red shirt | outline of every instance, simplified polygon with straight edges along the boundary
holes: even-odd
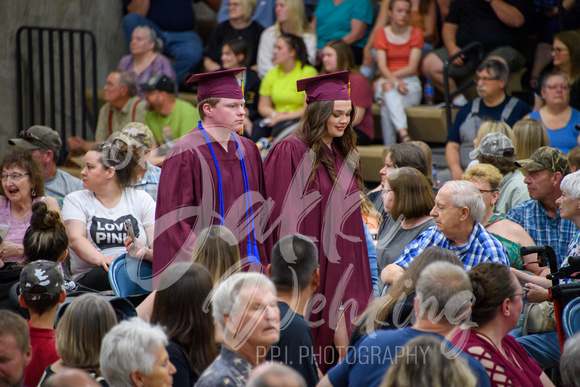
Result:
[[[55,330],[53,329],[39,328],[31,326],[29,322],[27,321],[29,328],[31,345],[33,350],[32,355],[32,359],[30,363],[25,369],[24,386],[37,386],[41,379],[44,372],[47,367],[60,359],[56,352],[55,345]]]
[[[403,44],[394,44],[388,41],[385,30],[385,28],[378,30],[375,40],[375,49],[386,51],[388,69],[392,72],[404,67],[407,66],[412,48],[416,48],[423,49],[424,42],[421,30],[417,27],[413,27],[408,41]],[[415,75],[419,75],[417,71]]]
[[[539,387],[543,385],[540,379],[542,372],[541,368],[537,364],[535,360],[531,358],[523,347],[509,334],[504,337],[501,344],[503,349],[506,353],[508,358],[505,357],[486,335],[470,330],[458,330],[452,341],[453,344],[459,347],[465,352],[474,357],[481,362],[488,373],[492,387],[497,386],[530,386]],[[461,335],[467,335],[467,340],[463,337]]]

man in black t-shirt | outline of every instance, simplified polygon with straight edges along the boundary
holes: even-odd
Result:
[[[453,0],[450,5],[450,9],[442,30],[442,38],[444,46],[427,55],[424,59],[422,65],[422,72],[439,90],[443,90],[443,62],[458,52],[469,43],[477,41],[483,45],[486,57],[499,57],[503,59],[511,71],[517,70],[525,64],[525,57],[518,51],[526,47],[528,31],[527,25],[533,20],[533,2],[525,0]],[[472,55],[467,57],[460,57],[455,59],[450,67],[450,76],[455,79],[472,75],[479,64],[475,57]],[[466,103],[465,97],[461,95],[458,100],[454,100],[459,106]],[[455,80],[450,79],[450,92],[454,92],[456,88]]]
[[[300,234],[292,234],[278,241],[272,251],[271,263],[267,269],[267,273],[276,286],[278,305],[280,312],[280,340],[271,347],[266,357],[267,360],[280,362],[294,369],[304,377],[308,386],[315,386],[319,380],[318,369],[313,350],[314,342],[310,327],[302,315],[306,305],[316,290],[319,284],[319,273],[318,254],[316,246],[310,239]]]

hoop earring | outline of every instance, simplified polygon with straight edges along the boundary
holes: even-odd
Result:
[[[33,198],[37,196],[37,195],[34,188],[32,188],[31,191],[31,195]]]

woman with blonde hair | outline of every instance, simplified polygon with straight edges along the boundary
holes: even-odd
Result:
[[[227,42],[235,39],[244,41],[248,44],[249,52],[246,61],[248,67],[255,66],[257,58],[257,53],[258,47],[256,45],[264,28],[258,22],[250,20],[256,7],[257,0],[229,0],[227,6],[229,19],[217,25],[212,32],[208,42],[204,50],[204,59],[203,63],[206,72],[215,71],[219,70],[222,66],[221,60],[222,50],[222,46]]]
[[[263,31],[259,41],[257,57],[258,74],[261,79],[274,67],[273,60],[274,46],[281,33],[290,33],[298,36],[302,38],[305,44],[307,50],[309,62],[316,63],[317,39],[311,28],[305,15],[304,0],[276,0],[275,5],[276,23]]]
[[[502,133],[511,140],[514,141],[514,136],[512,128],[506,123],[502,121],[487,120],[482,123],[478,131],[475,139],[473,140],[474,148],[475,149],[477,148],[481,141],[487,134],[495,132]],[[468,168],[479,163],[476,157],[469,163]]]
[[[439,261],[448,262],[458,266],[462,267],[462,263],[452,251],[437,246],[430,246],[418,255],[404,272],[399,280],[387,288],[386,293],[372,302],[359,317],[356,322],[356,326],[352,335],[349,345],[353,347],[361,337],[377,330],[384,329],[399,329],[404,327],[410,323],[414,308],[413,303],[417,281],[423,269],[433,262]]]
[[[543,123],[537,119],[528,118],[520,120],[514,124],[513,128],[515,153],[518,159],[528,159],[538,148],[545,146],[550,146],[550,143],[547,130]]]
[[[494,132],[498,132],[503,134],[509,138],[513,141],[514,139],[514,134],[512,128],[506,123],[502,121],[487,120],[482,123],[478,131],[477,137],[474,141],[474,148],[477,148],[483,137],[488,134]]]
[[[113,308],[105,297],[92,293],[88,293],[77,298],[69,304],[58,323],[56,330],[56,352],[62,358],[47,368],[44,377],[38,385],[42,385],[44,379],[53,374],[72,368],[82,369],[87,372],[98,382],[103,386],[108,386],[107,382],[100,376],[100,366],[99,359],[102,340],[106,333],[117,324],[117,319]]]
[[[485,207],[485,214],[481,223],[486,229],[490,233],[499,240],[506,249],[510,263],[510,266],[521,270],[525,265],[525,269],[536,274],[540,272],[540,267],[536,264],[532,264],[536,259],[536,255],[528,255],[523,258],[520,254],[520,250],[521,246],[535,246],[534,242],[527,232],[518,224],[494,212],[494,207],[500,195],[499,187],[502,180],[503,176],[497,168],[492,165],[482,163],[469,168],[466,171],[463,175],[463,180],[472,182],[478,190],[480,190]]]
[[[202,265],[208,269],[212,277],[212,281],[214,285],[226,278],[230,275],[240,270],[240,254],[237,240],[231,231],[223,226],[213,225],[201,231],[196,241],[192,256],[192,262],[196,262]]]

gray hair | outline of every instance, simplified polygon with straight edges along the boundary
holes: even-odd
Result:
[[[137,83],[136,79],[133,74],[128,71],[123,71],[119,72],[119,87],[123,87],[127,85],[129,94],[132,97],[136,95],[137,95]]]
[[[570,387],[580,387],[580,379],[577,377],[580,372],[580,334],[578,333],[568,339],[565,343],[560,361],[560,368],[563,384]]]
[[[423,318],[428,318],[434,322],[444,316],[447,322],[452,325],[458,325],[466,311],[468,310],[473,295],[472,290],[472,285],[468,275],[463,268],[448,262],[434,262],[426,267],[421,273],[418,280],[416,288],[416,295],[420,302],[419,315]]]
[[[154,326],[136,317],[129,320],[124,321],[112,328],[103,339],[100,356],[101,373],[112,387],[132,387],[131,372],[137,370],[148,376],[152,372],[157,356],[156,351],[161,347],[165,347],[168,343],[168,339],[161,326]]]
[[[259,273],[236,273],[226,279],[218,288],[214,294],[212,300],[213,314],[214,322],[219,323],[225,328],[225,324],[223,318],[224,314],[230,315],[234,313],[239,302],[239,294],[243,288],[257,288],[263,286],[269,287],[273,294],[276,295],[276,291],[274,283],[267,277]]]
[[[147,25],[140,25],[134,28],[137,29],[142,30],[146,32],[147,32],[149,41],[155,43],[154,50],[156,52],[162,52],[163,50],[163,41],[157,35],[154,29]]]
[[[454,191],[451,195],[451,200],[454,206],[459,208],[462,207],[467,207],[470,213],[469,214],[470,218],[477,223],[481,223],[485,214],[485,204],[484,204],[481,192],[476,188],[472,182],[459,180],[445,182],[444,187],[448,186]]]
[[[569,87],[573,84],[572,83],[569,77],[565,74],[561,72],[554,71],[547,74],[542,78],[541,87],[543,91],[546,87],[547,83],[550,78],[558,76],[564,79]]]
[[[560,189],[569,193],[573,199],[580,199],[580,171],[576,171],[576,172],[566,175],[562,180],[560,185]]]
[[[266,362],[255,368],[251,375],[246,387],[267,387],[277,385],[282,381],[284,381],[284,385],[293,385],[301,387],[306,387],[307,385],[303,377],[294,369],[286,365],[273,362]]]
[[[491,74],[492,73],[494,78],[498,80],[503,80],[507,83],[509,75],[509,69],[507,65],[502,61],[498,59],[488,58],[481,63],[477,69],[477,72],[480,72],[484,70],[488,70]]]

